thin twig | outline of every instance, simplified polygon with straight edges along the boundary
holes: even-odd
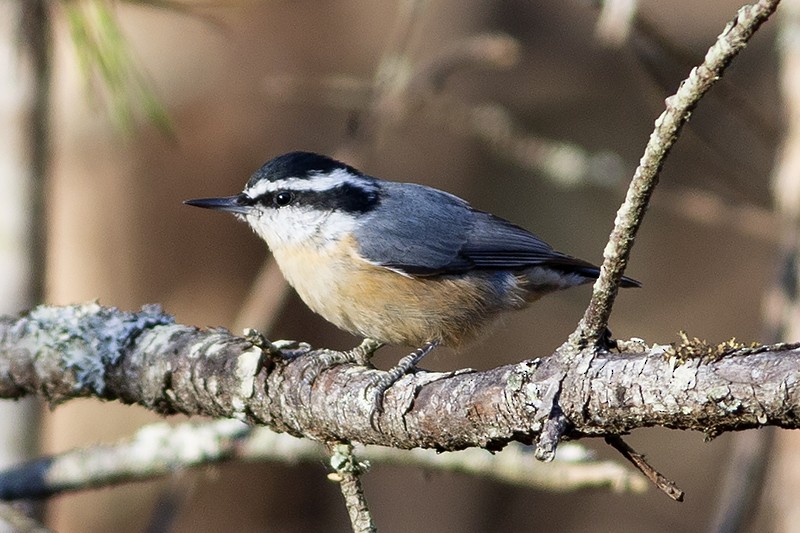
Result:
[[[617,435],[605,436],[605,441],[619,452],[640,471],[649,479],[654,483],[657,488],[675,501],[682,502],[684,498],[684,492],[676,486],[674,482],[666,478],[648,463],[643,455],[637,452],[623,441],[621,437]]]
[[[372,519],[360,479],[362,474],[370,467],[365,463],[358,462],[353,453],[353,446],[348,443],[334,443],[329,445],[331,456],[330,463],[335,471],[328,478],[339,483],[345,502],[351,522],[353,533],[375,533],[377,529]]]
[[[576,346],[595,343],[602,337],[607,325],[620,280],[626,267],[633,243],[658,180],[665,158],[676,141],[692,110],[723,72],[732,59],[745,47],[748,40],[777,7],[779,0],[763,0],[753,5],[742,7],[708,51],[702,64],[692,70],[688,78],[682,82],[677,92],[666,100],[666,109],[657,120],[643,156],[631,182],[626,198],[617,214],[615,224],[604,252],[604,261],[599,279],[595,284],[591,301],[576,331],[571,335],[570,340]]]
[[[132,437],[111,445],[95,445],[37,459],[0,472],[0,499],[45,498],[59,494],[169,476],[180,470],[230,461],[298,463],[302,462],[318,464],[326,452],[318,442],[275,432],[263,427],[251,427],[235,420],[223,419],[206,422],[172,425],[162,422],[143,427]],[[379,446],[359,446],[356,453],[363,460],[384,465],[389,464],[429,470],[457,472],[533,489],[563,492],[592,488],[606,488],[616,492],[642,492],[647,486],[641,476],[615,461],[599,460],[577,443],[568,444],[553,463],[546,465],[536,460],[528,447],[515,443],[508,446],[500,453],[491,454],[480,448],[445,454],[438,453],[434,450],[400,450]]]

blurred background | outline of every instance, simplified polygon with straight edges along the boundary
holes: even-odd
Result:
[[[1,179],[7,224],[31,230],[33,266],[12,268],[18,278],[42,276],[25,295],[6,296],[8,314],[39,302],[63,304],[92,300],[129,310],[159,302],[182,323],[201,326],[260,327],[270,339],[295,339],[342,350],[360,342],[314,315],[280,283],[263,242],[232,217],[182,206],[182,199],[236,194],[261,163],[285,151],[303,149],[332,155],[384,179],[412,181],[443,188],[535,232],[559,250],[599,263],[615,214],[664,100],[702,57],[741,4],[731,1],[640,1],[631,23],[589,1],[471,1],[323,2],[41,2],[51,35],[51,81],[43,152],[49,162],[31,189],[28,126],[35,103],[35,27],[21,25],[20,3],[1,4],[4,152],[28,154]],[[716,342],[735,337],[746,342],[775,340],[787,328],[763,317],[781,305],[767,296],[786,262],[780,220],[772,211],[771,186],[789,106],[780,90],[779,20],[770,20],[699,107],[667,162],[626,273],[642,282],[644,288],[621,293],[610,326],[616,337],[675,342],[679,330]],[[713,531],[737,435],[724,435],[708,443],[701,434],[651,429],[634,432],[628,442],[687,492],[686,502],[678,505],[653,489],[641,496],[596,490],[552,495],[462,475],[375,465],[364,481],[376,521],[383,531]],[[174,474],[170,479],[60,496],[47,504],[47,524],[59,531],[349,531],[349,522],[337,487],[326,480],[324,458],[316,466],[230,464]],[[430,369],[486,368],[549,354],[572,332],[590,296],[589,286],[546,298],[530,309],[508,317],[488,338],[462,351],[438,350],[423,365]],[[40,427],[38,445],[25,444],[23,453],[51,453],[98,442],[112,442],[159,418],[141,408],[81,400],[49,411],[34,403],[20,424]],[[746,531],[773,531],[800,502],[780,502],[774,495],[787,493],[789,481],[769,476],[747,508]],[[115,50],[125,50],[133,69],[120,77],[96,67],[76,36],[87,21],[83,44],[117,26]],[[407,350],[382,349],[375,363],[386,368]],[[169,527],[154,526],[164,505],[173,509]],[[600,457],[616,457],[602,442],[586,442]],[[41,208],[25,203],[36,189],[43,191]],[[754,439],[769,446],[772,432],[761,430]],[[791,2],[778,17],[790,21]]]

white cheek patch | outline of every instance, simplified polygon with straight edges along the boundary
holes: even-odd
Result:
[[[321,227],[320,235],[324,240],[337,241],[344,237],[353,233],[356,229],[358,224],[357,215],[349,213],[332,211],[327,214],[326,220]]]

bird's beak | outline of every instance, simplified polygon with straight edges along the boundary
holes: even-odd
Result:
[[[251,212],[252,208],[252,203],[251,199],[241,193],[240,195],[227,197],[194,199],[186,200],[183,203],[187,205],[241,214],[247,214]]]

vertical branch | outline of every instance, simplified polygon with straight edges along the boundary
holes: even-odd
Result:
[[[658,118],[643,155],[633,177],[624,202],[617,213],[615,224],[604,252],[604,259],[599,279],[595,284],[591,301],[575,332],[570,337],[571,344],[578,346],[596,342],[603,337],[618,289],[619,282],[627,264],[632,246],[653,192],[666,157],[676,141],[692,110],[720,76],[731,61],[743,48],[758,28],[776,9],[779,0],[762,0],[755,4],[742,7],[708,51],[702,64],[692,70],[688,78],[682,82],[677,92],[666,100],[666,109]]]
[[[351,522],[353,533],[375,533],[377,529],[372,519],[363,490],[360,477],[369,466],[356,461],[351,444],[339,443],[332,443],[328,445],[331,453],[330,463],[336,472],[329,477],[339,483],[345,502]]]

